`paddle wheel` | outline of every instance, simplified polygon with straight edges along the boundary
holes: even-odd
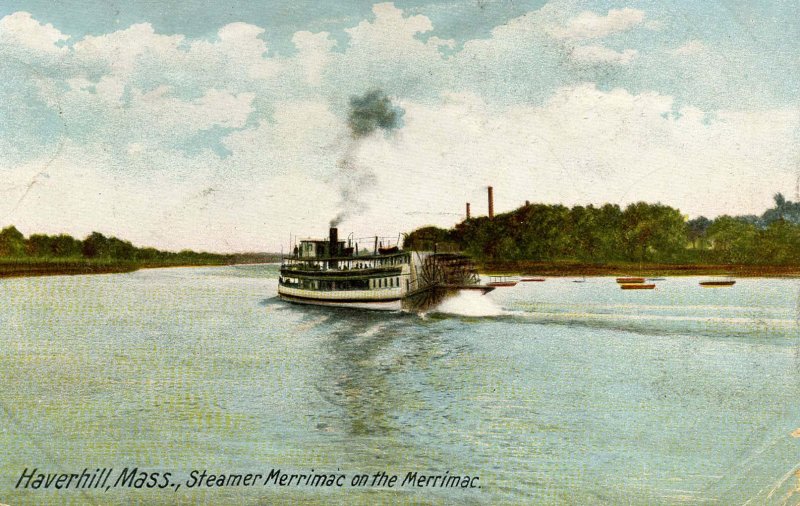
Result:
[[[416,284],[404,299],[403,304],[405,310],[425,311],[438,305],[446,298],[456,294],[461,290],[469,290],[476,289],[485,293],[492,290],[488,287],[479,285],[479,277],[473,262],[467,256],[451,253],[434,253],[423,256],[419,253],[415,253],[416,265]]]

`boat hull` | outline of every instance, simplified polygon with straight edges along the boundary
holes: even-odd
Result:
[[[332,307],[343,307],[378,310],[397,311],[402,308],[402,295],[401,288],[377,290],[327,291],[321,291],[279,286],[278,294],[281,299],[298,304],[316,305]]]
[[[312,305],[328,307],[348,308],[378,311],[402,311],[402,300],[398,298],[393,300],[342,300],[320,299],[299,297],[283,294],[279,294],[280,299],[295,304]]]
[[[454,296],[463,291],[478,291],[483,294],[493,291],[494,287],[483,285],[434,285],[411,293],[405,293],[400,289],[395,289],[375,291],[317,291],[279,286],[278,294],[279,298],[285,301],[299,304],[385,311],[424,311],[439,304],[448,297]]]
[[[638,284],[624,284],[620,285],[621,289],[626,290],[644,290],[655,289],[656,284],[642,284],[636,283]]]
[[[699,282],[700,286],[705,287],[729,287],[734,285],[736,281],[707,281],[705,282]]]
[[[643,283],[645,282],[645,278],[639,277],[621,277],[616,279],[616,282],[622,284],[630,284]]]

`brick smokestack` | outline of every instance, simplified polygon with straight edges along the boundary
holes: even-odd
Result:
[[[468,201],[466,204],[466,219],[469,220],[471,216],[470,213],[470,204]]]
[[[494,216],[494,212],[493,191],[493,187],[489,185],[488,190],[488,216],[491,220]]]

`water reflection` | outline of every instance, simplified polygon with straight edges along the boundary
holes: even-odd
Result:
[[[417,392],[407,391],[395,376],[407,370],[415,354],[414,348],[404,349],[408,336],[414,333],[418,318],[413,315],[398,313],[375,313],[352,310],[327,310],[330,317],[328,324],[329,334],[319,342],[321,360],[317,386],[320,395],[328,402],[338,408],[340,419],[327,422],[335,426],[339,425],[346,434],[360,436],[387,435],[397,430],[398,413],[405,407],[420,403]]]
[[[299,325],[311,323],[319,335],[317,341],[319,361],[314,381],[319,395],[331,408],[316,424],[317,429],[324,432],[336,432],[352,436],[389,436],[404,432],[410,420],[434,409],[442,411],[443,405],[432,406],[430,387],[438,388],[438,381],[430,376],[438,359],[451,353],[462,351],[460,346],[453,346],[440,338],[445,326],[441,321],[425,321],[415,314],[376,312],[307,306],[293,306],[304,313]]]

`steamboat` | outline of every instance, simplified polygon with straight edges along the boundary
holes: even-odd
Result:
[[[483,294],[493,291],[493,287],[481,284],[474,264],[468,256],[452,251],[413,251],[400,249],[400,237],[393,243],[389,240],[375,237],[372,245],[365,248],[351,238],[339,241],[337,228],[330,228],[328,240],[302,239],[291,254],[282,257],[278,290],[279,297],[289,302],[315,305],[398,311],[425,311],[439,304],[445,299],[466,290],[478,291]]]

